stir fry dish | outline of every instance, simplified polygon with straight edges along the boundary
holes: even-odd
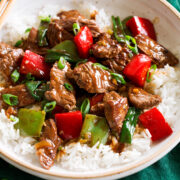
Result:
[[[72,142],[86,144],[90,147],[99,144],[109,145],[116,153],[122,153],[124,145],[132,143],[133,137],[137,126],[150,131],[152,141],[162,140],[174,132],[157,107],[163,99],[158,95],[152,94],[144,89],[146,83],[150,83],[154,73],[158,68],[162,68],[166,65],[174,66],[178,64],[178,59],[168,50],[163,46],[157,42],[156,32],[153,25],[150,20],[136,16],[130,16],[121,21],[119,17],[112,16],[112,28],[105,33],[98,27],[94,18],[87,19],[76,10],[69,10],[58,13],[56,18],[46,17],[41,17],[41,21],[38,29],[33,27],[26,30],[28,37],[20,40],[13,46],[0,41],[0,72],[6,81],[3,87],[0,91],[0,108],[5,109],[6,115],[10,120],[15,122],[15,128],[19,130],[22,136],[29,136],[35,138],[37,142],[35,145],[36,150],[41,166],[46,169],[50,169],[58,157],[63,156],[63,147]]]

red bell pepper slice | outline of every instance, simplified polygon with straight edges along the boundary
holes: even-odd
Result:
[[[143,54],[137,54],[139,55],[135,55],[130,62],[125,68],[123,72],[126,77],[132,81],[132,82],[141,87],[143,87],[146,80],[146,76],[148,71],[151,66],[151,57],[150,59],[147,55]]]
[[[78,33],[74,38],[74,41],[77,47],[79,54],[80,57],[83,58],[88,58],[89,54],[89,51],[93,43],[93,39],[92,34],[90,30],[87,26],[83,26],[85,27],[81,27],[79,32]]]
[[[148,36],[156,41],[157,40],[155,31],[154,26],[150,20],[136,16],[133,17],[127,21],[126,26],[130,29],[133,34],[133,36],[135,36],[139,34],[144,34]]]
[[[103,101],[104,93],[102,94],[97,94],[90,99],[90,105],[91,107],[102,101]]]
[[[44,58],[41,56],[35,53],[28,50],[26,50],[21,64],[20,71],[21,74],[26,74],[30,73],[36,77],[41,78],[48,78],[50,74],[50,66],[46,63]]]
[[[151,136],[152,141],[156,141],[164,138],[172,134],[173,131],[172,130],[168,123],[165,120],[165,119],[161,113],[157,108],[150,109],[152,110],[147,111],[139,116],[139,119],[143,126],[149,130],[152,136],[152,138]]]
[[[83,121],[82,114],[80,111],[77,111],[73,112],[63,113],[55,114],[55,118],[57,126],[57,127],[60,137],[64,139],[64,140],[68,140],[73,139],[79,137],[81,130]]]

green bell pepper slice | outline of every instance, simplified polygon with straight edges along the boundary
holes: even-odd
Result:
[[[45,57],[45,61],[51,63],[57,61],[62,55],[65,59],[65,60],[71,63],[76,63],[80,61],[81,61],[83,60],[79,58],[78,52],[76,46],[73,41],[69,40],[66,40],[58,44],[50,50],[48,50],[48,52]]]
[[[122,143],[126,143],[131,144],[137,122],[138,122],[138,118],[140,114],[140,110],[135,108],[136,107],[130,107],[123,123],[122,129],[120,137],[120,142]]]
[[[109,127],[105,118],[90,114],[86,114],[82,128],[80,135],[81,139],[83,139],[87,140],[89,146],[94,146],[98,141],[99,143],[100,144],[106,144],[109,134]]]
[[[20,133],[23,135],[28,136],[39,137],[42,129],[43,124],[45,120],[45,115],[46,115],[45,111],[39,111],[30,109],[22,108],[21,108],[18,113],[19,122],[16,124],[16,128],[20,129]]]

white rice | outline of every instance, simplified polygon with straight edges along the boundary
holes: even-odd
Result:
[[[66,153],[61,159],[60,161],[55,164],[55,166],[69,170],[77,171],[82,170],[86,171],[91,170],[95,170],[103,168],[107,168],[118,165],[129,163],[137,159],[145,153],[150,150],[151,146],[151,142],[150,137],[148,130],[145,131],[140,134],[135,134],[131,145],[127,145],[124,151],[119,155],[118,153],[114,153],[109,146],[101,144],[98,149],[95,145],[92,149],[86,145],[78,143],[74,143],[69,145],[65,147]],[[180,112],[178,108],[180,104],[180,73],[173,68],[167,65],[164,69],[160,69],[155,72],[152,82],[146,85],[146,89],[156,94],[158,94],[162,97],[163,101],[158,107],[158,108],[163,114],[170,125],[180,117]],[[4,109],[0,114],[0,145],[6,148],[23,159],[28,162],[33,162],[33,164],[38,164],[38,159],[36,155],[34,146],[35,140],[30,137],[24,137],[20,136],[19,131],[14,128],[14,122],[11,122],[5,115]],[[3,28],[4,30],[1,34],[1,40],[8,43],[13,44],[23,36],[23,37],[27,36],[24,33],[26,29],[33,26],[37,27],[39,23],[38,16],[46,16],[50,14],[54,17],[59,10],[63,10],[72,9],[71,7],[67,8],[63,8],[58,5],[54,6],[50,5],[47,5],[39,11],[37,15],[32,15],[20,17],[13,17],[13,19],[9,20]],[[98,9],[94,6],[90,4],[82,4],[80,10],[80,11],[84,16],[89,18],[90,14],[95,10],[99,12],[96,17],[97,24],[101,27],[102,30],[106,30],[111,27],[111,23],[110,16],[102,9]],[[76,3],[74,5],[76,8]]]
[[[14,154],[18,154],[18,155],[22,156],[22,159],[26,159],[28,156],[27,161],[32,162],[35,160],[33,159],[37,159],[35,155],[36,151],[35,153],[34,143],[36,142],[35,139],[34,139],[30,137],[24,137],[20,136],[19,130],[17,130],[14,128],[15,122],[10,121],[6,116],[4,110],[2,110],[0,114],[0,146],[5,148],[11,151],[12,150]]]
[[[39,11],[36,15],[30,15],[18,16],[14,16],[10,19],[6,20],[9,21],[3,26],[3,30],[0,35],[0,40],[4,42],[6,42],[12,45],[13,45],[19,40],[23,37],[25,38],[28,35],[24,33],[26,29],[32,27],[38,27],[40,22],[40,18],[38,17],[51,15],[51,17],[55,18],[57,13],[61,11],[62,10],[67,10],[74,9],[77,7],[82,15],[83,15],[87,18],[90,18],[90,14],[94,12],[96,10],[98,13],[96,17],[96,21],[98,26],[103,30],[105,31],[111,28],[111,15],[107,15],[109,14],[103,9],[98,9],[93,5],[92,4],[83,2],[80,6],[74,2],[73,7],[62,7],[62,6],[58,4],[56,5],[52,5],[50,4],[43,7]]]
[[[118,153],[114,153],[110,147],[111,146],[103,145],[102,144],[97,148],[98,144],[91,148],[86,145],[83,145],[79,143],[73,143],[65,147],[66,156],[62,156],[62,157],[58,164],[56,164],[62,168],[63,168],[71,170],[96,170],[102,168],[109,168],[113,166],[125,164],[137,159],[139,157],[145,152],[146,152],[150,149],[151,139],[150,141],[150,136],[148,135],[144,132],[142,132],[142,133],[134,137],[131,145],[127,145],[124,150],[120,155]]]
[[[164,116],[169,124],[172,126],[173,126],[174,122],[178,120],[178,117],[180,117],[179,104],[180,106],[180,90],[179,92],[180,84],[180,72],[179,68],[176,69],[167,65],[165,67],[161,69],[157,69],[153,78],[151,82],[146,84],[146,89],[151,92],[158,95],[162,98],[162,103],[158,105],[157,109],[158,108]]]

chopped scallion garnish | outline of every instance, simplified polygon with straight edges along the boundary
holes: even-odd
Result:
[[[133,53],[138,54],[138,49],[137,44],[135,38],[131,37],[133,36],[126,35],[125,37],[126,39],[126,43],[128,47]]]
[[[45,27],[41,26],[39,27],[38,36],[38,44],[40,47],[45,46],[49,45],[48,44],[46,38],[46,34],[48,29]]]
[[[126,82],[121,74],[113,73],[111,73],[112,78],[116,80],[118,83],[122,84],[126,84]]]
[[[40,47],[44,46],[48,46],[48,41],[47,43],[46,35],[50,21],[51,21],[51,16],[47,16],[49,17],[40,17],[41,21],[40,25],[38,29],[38,44]]]
[[[34,81],[35,80],[35,76],[34,78],[31,73],[28,73],[26,76],[26,80],[30,81],[30,80]]]
[[[12,74],[11,73],[11,78],[14,83],[15,83],[19,80],[20,74],[17,70],[14,70]]]
[[[62,56],[61,56],[58,62],[58,68],[62,70],[63,69],[64,69],[66,65],[66,61],[64,57]]]
[[[49,23],[51,20],[51,15],[45,17],[44,16],[40,16],[40,18],[41,22],[45,22]]]
[[[75,35],[77,35],[80,29],[80,27],[78,23],[74,23],[73,26],[73,31]]]
[[[18,40],[14,46],[17,47],[19,47],[21,45],[23,41],[22,40]]]
[[[123,31],[124,29],[125,34],[130,35],[132,35],[131,31],[127,28],[126,24],[132,17],[133,19],[133,16],[129,16],[125,18],[122,20]]]
[[[30,32],[32,28],[27,28],[25,31],[25,33],[29,33]]]
[[[110,72],[111,75],[114,80],[115,78],[117,82],[121,84],[126,84],[126,82],[121,74],[115,73],[113,73],[110,69],[105,66],[101,65],[103,64],[97,63],[93,63],[93,66],[96,66],[100,68],[109,72]]]
[[[15,116],[11,115],[10,118],[11,121],[17,123],[19,122],[19,118]]]
[[[60,146],[58,147],[58,151],[60,151],[64,148],[61,146]]]
[[[153,64],[149,69],[147,73],[146,81],[149,83],[152,81],[152,77],[154,73],[157,68],[156,64]],[[149,72],[152,70],[155,70],[153,72]]]
[[[25,78],[21,83],[23,84],[27,82],[28,81],[34,81],[35,79],[34,75],[33,77],[31,73],[28,73]]]
[[[68,83],[64,83],[65,88],[69,91],[73,91],[73,86],[72,85]]]
[[[114,35],[116,39],[119,43],[125,42],[125,40],[122,33],[122,36],[119,36],[118,33],[118,24],[120,26],[119,29],[120,27],[122,32],[123,32],[122,28],[122,24],[119,17],[116,17],[116,18],[113,16],[112,15],[113,29]]]
[[[98,67],[104,70],[109,70],[109,68],[105,66],[101,65],[103,64],[97,63],[93,63],[93,67],[94,66]]]
[[[2,97],[4,102],[9,105],[11,106],[15,106],[18,105],[19,101],[18,102],[18,97],[14,95],[10,94],[3,94]]]
[[[79,66],[77,65],[85,63],[89,60],[86,59],[81,61],[80,61],[76,63],[76,66]]]
[[[85,115],[89,113],[90,109],[90,101],[87,97],[83,102],[80,108],[81,112],[83,116],[84,118],[85,116]]]
[[[134,38],[131,36],[125,34],[124,28],[122,22],[121,22],[119,17],[116,17],[116,19],[113,15],[112,17],[113,27],[114,36],[119,43],[126,43],[126,44],[131,51],[136,54],[138,54],[138,49],[135,38]],[[121,35],[120,35],[117,33],[121,33]]]
[[[56,101],[51,101],[53,102],[49,102],[45,104],[43,110],[46,112],[50,112],[54,109],[56,105]]]

